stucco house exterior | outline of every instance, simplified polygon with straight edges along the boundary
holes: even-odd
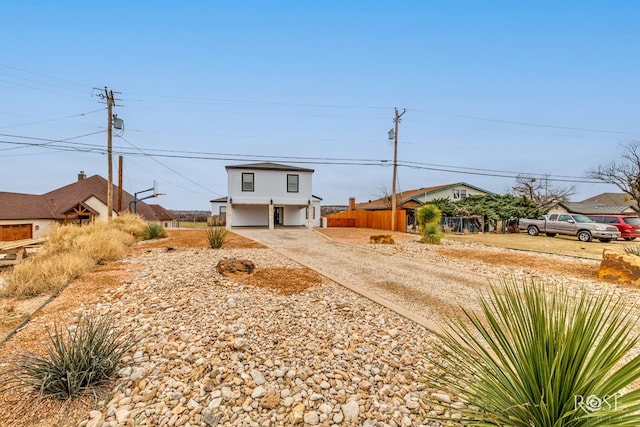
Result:
[[[320,226],[320,204],[322,199],[312,194],[312,178],[314,170],[310,169],[269,162],[233,165],[226,166],[227,176],[227,196],[211,201],[212,215],[226,215],[226,228],[250,226],[267,227],[271,230],[277,226],[302,226],[311,228]]]
[[[107,221],[107,180],[97,174],[87,178],[84,172],[79,172],[77,181],[44,194],[40,195],[6,192],[0,192],[0,241],[8,241],[44,237],[48,229],[55,223],[69,223],[84,224],[99,221]],[[138,214],[147,221],[159,223],[166,227],[173,227],[178,225],[178,217],[159,205],[152,205],[137,201]],[[133,195],[122,191],[122,211],[127,210],[134,199]],[[114,186],[113,215],[117,217],[117,186]]]

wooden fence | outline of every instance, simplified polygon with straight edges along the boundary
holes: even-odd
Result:
[[[391,230],[391,224],[392,210],[386,210],[371,211],[363,210],[351,210],[336,213],[324,216],[327,218],[327,227],[345,227],[368,228],[384,230]],[[396,212],[396,230],[402,232],[406,232],[406,210],[399,208]]]

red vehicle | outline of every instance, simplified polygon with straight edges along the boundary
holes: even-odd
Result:
[[[616,226],[621,233],[621,237],[628,241],[633,240],[640,236],[640,220],[639,216],[616,214],[597,215],[586,215],[591,219],[599,223]]]

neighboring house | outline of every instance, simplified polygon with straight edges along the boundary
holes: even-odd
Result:
[[[627,206],[632,207],[635,211],[639,211],[636,201],[629,195],[625,193],[602,193],[600,194],[581,201],[581,203],[590,203],[599,205],[610,206]]]
[[[597,203],[581,202],[562,202],[564,203],[559,203],[550,210],[548,214],[554,214],[571,213],[588,215],[595,214],[614,214],[633,215],[637,215],[638,213],[631,205],[605,205]]]
[[[276,226],[303,226],[311,228],[320,226],[320,203],[322,199],[312,194],[312,175],[314,170],[269,162],[226,166],[228,181],[228,196],[211,201],[212,215],[226,215],[226,225],[227,229],[238,226],[256,226],[272,228]]]
[[[579,202],[561,202],[550,209],[549,214],[571,213],[588,215],[595,214],[612,214],[635,215],[639,214],[636,202],[628,195],[624,193],[601,193],[601,194],[588,198]]]
[[[41,195],[34,195],[18,193],[0,192],[0,241],[7,241],[43,237],[47,230],[55,223],[74,223],[83,224],[107,220],[107,180],[98,175],[88,177],[81,171],[76,182]],[[157,222],[167,227],[177,226],[177,216],[158,205],[149,205],[138,200],[137,204],[138,214],[149,222]],[[122,211],[127,210],[134,199],[133,195],[122,191]],[[117,199],[118,187],[114,186],[113,215],[117,217]]]
[[[484,195],[493,193],[463,182],[423,188],[396,193],[397,208],[413,210],[416,207],[435,199],[446,198],[456,201],[471,195]],[[356,203],[353,209],[372,210],[386,210],[391,209],[391,195],[364,203]]]

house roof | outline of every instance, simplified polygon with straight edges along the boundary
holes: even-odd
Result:
[[[54,215],[44,197],[40,195],[35,195],[19,193],[5,192],[0,192],[0,219],[12,220],[25,219],[25,214],[28,213],[28,219],[53,219]]]
[[[107,206],[107,180],[97,174],[88,178],[82,179],[44,194],[40,195],[32,195],[16,193],[0,193],[0,219],[64,219],[67,212],[79,204],[83,204],[93,196]],[[137,201],[138,214],[148,220],[160,220],[175,219],[174,215],[164,209],[156,210],[142,201]],[[122,191],[123,209],[127,209],[135,197],[129,193]],[[117,209],[117,186],[114,186],[113,203],[114,209]]]
[[[314,172],[313,169],[304,168],[276,163],[266,162],[260,163],[243,164],[235,165],[229,165],[225,166],[225,169],[240,169],[263,170],[289,171],[306,172]]]
[[[412,208],[415,204],[415,198],[419,196],[425,196],[444,191],[454,187],[465,186],[487,194],[493,194],[493,193],[463,182],[456,183],[440,185],[438,186],[427,187],[396,193],[397,206],[400,206],[411,202]],[[391,204],[390,202],[391,196],[389,196],[369,201],[369,202],[358,203],[354,206],[357,209],[374,210],[385,209],[389,209]]]
[[[156,204],[147,204],[153,211],[155,215],[155,218],[146,218],[149,220],[154,220],[158,221],[167,220],[179,220],[178,216],[166,209],[160,205]]]
[[[622,205],[638,207],[636,203],[628,194],[624,193],[601,193],[597,195],[581,201],[581,203],[588,203],[605,205],[610,206]]]
[[[570,212],[575,213],[588,215],[591,214],[618,214],[635,213],[632,206],[626,205],[603,205],[598,203],[578,202],[567,202],[558,204]]]

